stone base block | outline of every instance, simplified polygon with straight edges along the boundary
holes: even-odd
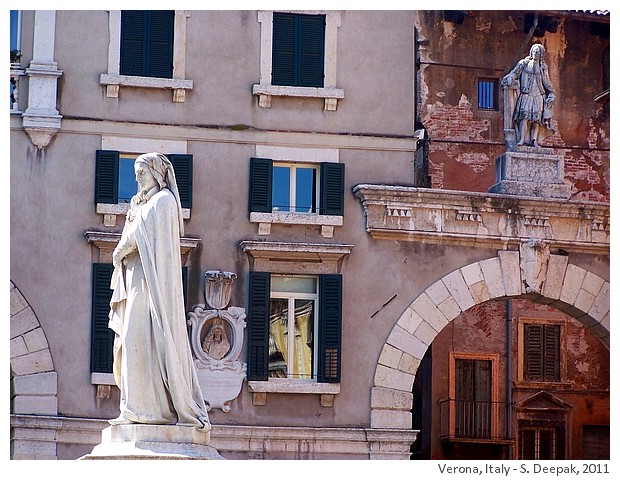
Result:
[[[216,449],[208,445],[210,438],[210,432],[199,430],[192,426],[128,424],[126,425],[113,425],[102,430],[102,442],[95,446],[90,454],[83,456],[79,460],[115,460],[124,459],[131,460],[146,459],[157,460],[170,459],[193,460],[210,460],[223,459]]]
[[[496,183],[488,191],[492,193],[496,193],[523,196],[529,196],[566,199],[570,197],[572,190],[572,186],[564,181],[564,157],[553,154],[551,149],[536,147],[521,146],[512,151],[508,151],[496,159]]]

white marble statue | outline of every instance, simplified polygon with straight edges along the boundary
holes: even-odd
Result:
[[[548,67],[544,59],[545,50],[542,44],[534,44],[531,48],[528,56],[518,62],[514,68],[502,79],[502,85],[505,89],[505,93],[511,100],[507,102],[507,107],[504,113],[508,118],[512,119],[517,141],[516,145],[538,146],[541,141],[554,133],[551,126],[551,119],[553,115],[552,107],[556,98],[555,91],[549,78]]]
[[[192,425],[199,429],[211,429],[204,400],[197,378],[186,327],[181,271],[180,240],[183,230],[180,201],[174,171],[169,159],[160,153],[145,153],[135,160],[135,172],[139,193],[132,198],[121,239],[113,254],[114,273],[112,279],[113,292],[110,315],[110,328],[115,331],[114,360],[114,377],[121,391],[119,418],[110,421],[112,425],[128,423]]]

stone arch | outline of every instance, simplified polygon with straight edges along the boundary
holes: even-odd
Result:
[[[371,398],[371,428],[411,429],[412,388],[418,367],[428,347],[443,328],[461,313],[475,305],[491,300],[523,297],[541,303],[549,304],[578,320],[593,332],[609,349],[610,341],[610,283],[595,274],[569,262],[569,256],[548,254],[536,263],[536,282],[532,281],[531,268],[521,259],[525,256],[523,251],[499,251],[497,256],[470,264],[448,274],[430,286],[415,299],[400,317],[390,333],[380,355],[376,369]],[[533,289],[529,284],[537,284]]]
[[[10,288],[10,355],[11,377],[11,414],[38,415],[57,415],[58,411],[57,390],[57,375],[55,371],[48,342],[45,334],[34,311],[17,287],[11,281]]]

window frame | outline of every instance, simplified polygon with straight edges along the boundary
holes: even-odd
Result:
[[[312,353],[312,361],[311,372],[316,375],[318,364],[318,350],[319,311],[319,281],[317,275],[295,275],[273,274],[271,278],[277,277],[284,278],[300,278],[313,279],[316,293],[288,292],[280,291],[276,290],[272,287],[269,294],[270,306],[272,301],[281,299],[287,301],[287,308],[290,313],[292,304],[294,312],[296,300],[311,300],[313,303],[313,330]],[[294,335],[287,335],[287,356],[286,360],[287,370],[285,380],[317,382],[314,374],[309,378],[295,378],[293,371],[292,373],[293,358],[296,352],[294,348]],[[287,327],[289,332],[294,330],[294,319],[288,314]],[[282,379],[275,377],[269,377],[268,381],[282,381]],[[270,318],[273,314],[270,308]]]
[[[274,161],[272,166],[274,169],[278,167],[284,168],[288,168],[289,187],[288,189],[289,201],[288,210],[275,210],[279,207],[274,206],[273,197],[276,187],[275,175],[272,184],[272,213],[279,212],[306,214],[317,214],[320,210],[320,182],[318,181],[320,173],[320,165],[291,162],[284,162]],[[313,198],[312,203],[312,211],[297,211],[297,200],[297,170],[301,168],[311,169],[314,170],[314,184],[312,190],[312,194]]]
[[[542,419],[538,420],[522,420],[518,421],[517,429],[518,433],[518,460],[564,460],[566,447],[566,429],[564,424],[560,422]],[[540,459],[540,442],[535,439],[534,448],[534,458],[524,458],[524,431],[533,431],[536,437],[540,438],[540,431],[549,431],[553,432],[554,454],[554,458],[548,459]]]
[[[484,111],[499,111],[499,79],[492,77],[479,77],[477,83],[477,89],[478,109]],[[481,95],[481,85],[484,84],[493,85],[492,100],[492,106],[482,106]]]
[[[464,352],[450,352],[449,363],[449,397],[450,401],[449,408],[449,437],[456,438],[456,420],[457,416],[456,407],[456,387],[457,377],[456,364],[457,360],[491,361],[490,397],[491,407],[490,422],[491,420],[490,436],[480,438],[499,438],[500,425],[499,382],[499,354],[476,353]],[[476,437],[463,437],[466,438],[478,438]]]
[[[539,388],[550,385],[566,385],[570,383],[565,380],[567,355],[565,353],[565,347],[566,323],[564,320],[531,318],[518,318],[518,385],[526,387]],[[556,380],[550,381],[543,379],[539,380],[529,379],[526,370],[527,352],[527,348],[525,335],[526,325],[553,326],[559,327],[559,341],[557,367],[559,376]],[[543,351],[543,365],[544,363],[544,353]]]
[[[265,405],[268,393],[319,394],[322,407],[333,407],[334,398],[340,391],[340,377],[334,378],[332,383],[294,380],[268,381],[268,354],[264,352],[268,342],[267,321],[257,323],[253,321],[255,313],[267,315],[269,294],[262,293],[258,295],[253,294],[257,289],[260,293],[270,289],[266,283],[272,274],[276,274],[304,276],[311,275],[328,279],[339,278],[340,288],[340,328],[336,336],[332,335],[325,339],[323,345],[332,348],[336,347],[342,352],[342,326],[344,314],[342,308],[343,278],[340,272],[343,257],[351,253],[354,245],[342,244],[316,244],[276,242],[245,240],[239,243],[240,250],[248,255],[248,260],[252,268],[249,274],[248,326],[247,331],[248,386],[253,396],[253,405]],[[334,315],[332,309],[324,313]],[[338,362],[335,366],[340,369],[342,365]],[[320,331],[321,336],[330,332]],[[319,305],[319,316],[323,306]],[[251,344],[258,340],[258,345]],[[322,291],[321,284],[318,292]]]
[[[288,13],[314,15],[325,15],[325,25],[324,78],[323,87],[305,87],[276,85],[272,84],[273,19],[273,10],[263,10],[258,12],[258,21],[260,25],[260,76],[259,83],[253,85],[252,94],[259,97],[259,106],[263,108],[271,108],[271,96],[288,97],[319,98],[324,99],[324,111],[337,111],[338,100],[344,99],[344,90],[337,87],[337,33],[341,23],[341,11],[278,10],[279,13]]]
[[[107,73],[101,73],[99,82],[101,86],[106,86],[106,98],[118,98],[120,87],[132,87],[166,89],[173,90],[172,102],[185,102],[186,91],[193,89],[193,81],[185,78],[187,31],[187,19],[191,16],[188,10],[175,10],[174,18],[173,51],[173,61],[172,78],[150,77],[127,75],[120,75],[121,35],[121,10],[109,10],[109,32],[108,65]]]
[[[168,156],[167,152],[175,152],[172,156],[177,155],[182,156],[187,155],[187,141],[178,140],[149,139],[128,137],[102,136],[100,151],[117,152],[119,157],[123,155],[138,157],[141,153],[156,151],[163,152]],[[95,187],[94,192],[96,213],[103,215],[103,224],[108,227],[116,226],[118,216],[125,216],[129,208],[129,203],[118,203],[118,170],[116,174],[115,185],[111,187],[116,191],[116,202],[112,196],[105,201],[101,201],[98,194],[99,185],[98,172],[98,166],[95,166]],[[190,189],[182,195],[182,201],[186,206],[189,198],[189,206],[182,208],[182,219],[191,219],[191,198],[193,194],[193,165],[183,172]],[[193,164],[193,160],[189,163]]]
[[[342,226],[344,213],[344,190],[345,174],[344,164],[339,163],[339,149],[276,147],[257,145],[256,150],[256,157],[250,158],[250,166],[248,202],[249,221],[258,224],[258,235],[263,236],[271,235],[271,225],[278,224],[320,226],[323,238],[333,238],[335,226]],[[317,188],[317,212],[311,213],[273,211],[272,205],[273,179],[273,164],[282,164],[288,163],[300,166],[306,165],[318,167]],[[336,189],[336,198],[332,197]]]

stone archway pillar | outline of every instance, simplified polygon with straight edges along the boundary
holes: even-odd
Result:
[[[57,386],[57,377],[46,337],[33,310],[19,290],[11,281],[10,290],[10,353],[11,375],[11,415],[56,416],[58,413]],[[13,427],[11,438],[11,459],[56,459],[56,429],[39,429],[35,431],[25,425]]]

